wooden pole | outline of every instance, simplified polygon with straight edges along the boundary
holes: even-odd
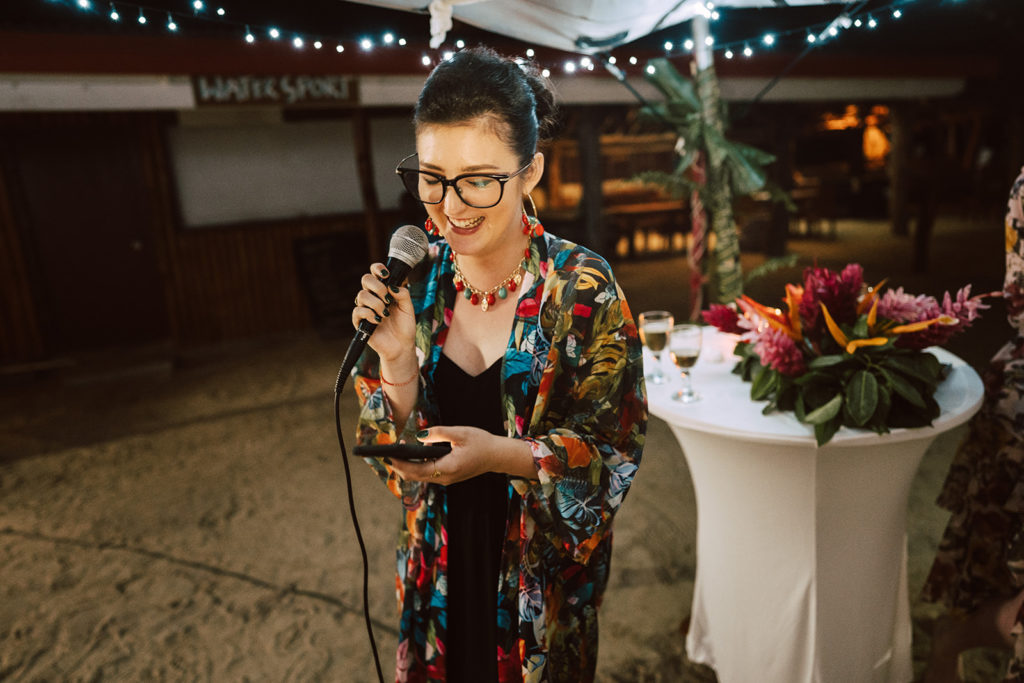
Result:
[[[353,139],[361,193],[363,202],[365,231],[369,248],[371,262],[384,262],[387,236],[380,226],[380,212],[373,171],[373,163],[370,142],[371,138],[370,123],[363,109],[358,108],[353,111]]]

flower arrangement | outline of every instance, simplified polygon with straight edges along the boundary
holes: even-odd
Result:
[[[751,383],[751,399],[770,401],[763,411],[793,411],[799,421],[813,426],[818,445],[826,444],[842,426],[870,429],[880,434],[896,427],[916,427],[931,424],[941,411],[933,395],[949,369],[925,348],[942,344],[971,325],[988,306],[981,300],[999,293],[970,296],[970,284],[959,290],[954,298],[947,291],[941,303],[933,297],[906,293],[903,288],[883,290],[885,280],[873,287],[865,287],[862,266],[850,263],[840,272],[818,267],[805,268],[802,285],[786,284],[785,310],[765,306],[744,295],[733,305],[714,304],[702,314],[705,321],[722,331],[741,335],[735,353],[741,358],[733,372]]]

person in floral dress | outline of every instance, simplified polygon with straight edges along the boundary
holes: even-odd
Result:
[[[553,94],[533,69],[483,48],[465,49],[438,66],[425,83],[415,110],[416,155],[402,161],[398,170],[408,191],[425,206],[431,243],[426,259],[410,276],[408,287],[385,288],[386,268],[378,262],[363,279],[352,318],[379,323],[355,372],[355,387],[361,407],[357,437],[360,444],[451,442],[452,452],[430,463],[367,460],[405,508],[397,556],[397,596],[401,614],[395,678],[400,682],[444,681],[585,683],[594,679],[598,648],[598,610],[608,578],[612,545],[612,524],[640,463],[648,419],[640,342],[631,312],[607,262],[592,251],[547,233],[523,205],[542,176],[544,159],[536,145],[553,118]]]
[[[1024,683],[1024,470],[1024,168],[1011,188],[1005,226],[1006,242],[1006,267],[1004,295],[1012,337],[994,356],[985,375],[985,398],[980,412],[971,420],[969,430],[951,465],[937,504],[953,512],[921,595],[927,602],[943,602],[951,612],[937,623],[925,679],[927,683],[959,681],[958,665],[960,653],[977,647],[1010,648],[1012,655],[1005,680]]]

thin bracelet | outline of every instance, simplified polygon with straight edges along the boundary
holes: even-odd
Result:
[[[417,369],[416,373],[409,379],[403,382],[395,383],[387,381],[381,374],[380,378],[381,382],[389,386],[398,387],[407,385],[411,383],[419,378],[419,369]]]

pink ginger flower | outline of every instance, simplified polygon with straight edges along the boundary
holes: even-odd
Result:
[[[863,285],[863,268],[858,264],[848,264],[839,274],[826,268],[809,267],[804,270],[804,293],[799,305],[799,314],[802,321],[804,335],[815,341],[820,340],[825,331],[825,325],[821,310],[821,303],[826,306],[835,322],[841,324],[853,324],[857,318],[857,304]]]
[[[703,320],[709,324],[726,333],[742,334],[746,331],[739,324],[740,316],[734,307],[720,304],[711,304],[708,310],[701,313]]]
[[[799,376],[807,370],[806,362],[802,353],[796,342],[783,332],[774,328],[766,327],[758,336],[754,349],[763,365],[770,367],[784,375],[791,376]]]
[[[945,344],[953,335],[966,329],[980,316],[980,311],[990,308],[981,301],[986,295],[970,296],[971,285],[967,285],[958,291],[955,300],[947,290],[941,305],[931,296],[914,296],[904,293],[902,288],[887,291],[879,302],[878,314],[882,317],[902,323],[910,323],[933,319],[943,315],[951,318],[953,322],[941,322],[933,324],[921,331],[902,334],[897,338],[896,346],[918,350],[932,346]]]

